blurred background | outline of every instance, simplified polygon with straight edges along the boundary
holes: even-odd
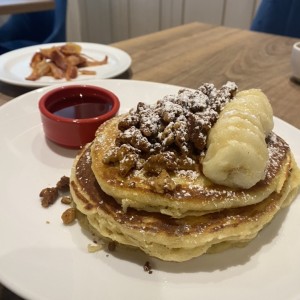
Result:
[[[153,0],[68,0],[66,22],[67,41],[79,41],[107,44],[149,33],[175,26],[196,21],[245,29],[249,29],[254,16],[261,0]],[[0,15],[0,27],[9,17],[9,15]]]
[[[149,33],[175,26],[196,21],[245,29],[249,29],[252,21],[261,0],[152,0],[69,0],[68,4],[67,21],[67,36],[68,40],[79,41],[94,42],[107,44]]]

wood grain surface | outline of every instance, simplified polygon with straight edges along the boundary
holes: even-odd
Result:
[[[292,38],[218,26],[196,23],[192,23],[184,26],[177,27],[156,33],[112,44],[126,51],[131,55],[133,60],[131,74],[131,79],[154,81],[165,83],[174,84],[191,88],[196,88],[203,82],[212,82],[219,87],[228,80],[237,82],[240,90],[252,88],[260,88],[266,93],[273,107],[274,115],[282,119],[300,129],[300,85],[292,78],[290,60],[292,46],[297,40]]]

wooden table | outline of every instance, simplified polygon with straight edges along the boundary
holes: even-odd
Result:
[[[0,3],[0,14],[4,15],[5,14],[10,14],[23,13],[41,11],[54,9],[55,5],[55,1],[53,0],[1,0]]]
[[[273,107],[275,115],[300,129],[300,85],[291,78],[290,57],[292,46],[296,39],[285,37],[198,23],[193,23],[186,25],[116,43],[112,45],[124,50],[130,54],[133,60],[131,70],[120,77],[138,80],[145,80],[178,85],[196,89],[203,82],[212,82],[219,87],[228,80],[235,81],[238,85],[240,90],[252,88],[260,88],[267,94]],[[29,90],[28,89],[0,83],[0,104]]]
[[[133,62],[131,70],[133,79],[155,81],[183,86],[196,89],[202,82],[212,82],[219,87],[228,80],[236,82],[240,90],[252,88],[260,88],[266,93],[273,107],[275,115],[300,129],[300,84],[295,82],[291,77],[290,57],[292,46],[297,40],[292,38],[254,32],[199,23],[193,23],[187,25],[113,44],[113,45],[126,51],[132,56]]]
[[[238,85],[240,90],[252,88],[260,88],[266,93],[273,107],[275,116],[280,118],[300,129],[300,85],[291,78],[290,57],[292,45],[297,40],[290,38],[204,24],[194,23],[124,41],[112,45],[124,50],[130,54],[133,60],[131,69],[120,76],[121,78],[152,81],[178,85],[196,89],[203,82],[213,82],[218,88],[227,81],[235,81]],[[0,82],[0,105],[17,96],[29,91],[27,88],[13,86]],[[5,298],[9,300],[18,298]],[[1,285],[0,287],[0,299],[1,297]]]

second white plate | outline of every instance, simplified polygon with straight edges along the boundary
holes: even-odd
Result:
[[[27,47],[8,52],[0,56],[0,80],[7,83],[17,85],[29,87],[41,87],[48,86],[59,83],[66,82],[65,79],[58,80],[49,76],[45,76],[35,81],[26,80],[25,78],[31,73],[30,62],[32,57],[37,50],[44,48],[48,48],[54,46],[58,46],[66,43],[53,43],[51,44],[46,44]],[[125,52],[117,48],[101,44],[87,43],[76,43],[82,47],[82,53],[97,60],[102,60],[107,54],[108,58],[108,64],[104,65],[86,68],[87,69],[96,71],[96,75],[80,75],[71,81],[73,82],[87,80],[112,78],[126,71],[131,66],[131,57]]]

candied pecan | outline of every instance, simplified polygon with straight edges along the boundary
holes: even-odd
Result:
[[[235,83],[231,82],[227,82],[226,84],[221,87],[221,89],[215,91],[212,98],[211,96],[210,99],[210,106],[213,111],[219,113],[223,109],[224,105],[232,99],[235,94],[237,90],[237,87]]]
[[[192,98],[191,97],[190,104],[190,110],[192,113],[203,112],[207,106],[208,100],[209,102],[208,96],[199,91],[196,91]]]
[[[208,96],[209,97],[214,96],[216,92],[216,88],[215,88],[214,84],[210,83],[203,83],[198,89],[204,94]]]
[[[137,105],[136,113],[137,112],[139,114],[144,111],[148,109],[150,106],[148,104],[141,102],[140,101]]]
[[[61,199],[61,203],[69,205],[72,203],[72,200],[70,196],[63,196]]]
[[[116,146],[111,148],[107,153],[105,153],[102,159],[102,162],[106,164],[114,163],[119,162],[119,153],[122,146],[123,146],[124,147],[127,145],[121,146],[121,147],[117,147]]]
[[[123,119],[119,121],[118,125],[118,129],[122,131],[124,131],[129,128],[133,126],[135,126],[136,127],[139,123],[139,116],[135,114],[130,114]]]
[[[138,154],[136,153],[128,153],[130,154],[126,154],[124,158],[121,160],[120,161],[120,165],[119,167],[120,171],[120,175],[122,176],[126,176],[131,170],[131,169],[135,168],[138,158]]]
[[[139,157],[138,154],[140,151],[127,144],[124,144],[119,147],[115,147],[110,150],[102,159],[103,163],[107,164],[112,163],[119,162],[120,175],[122,176],[126,176],[132,168],[135,168]]]
[[[120,148],[116,147],[113,147],[109,149],[109,151],[105,153],[102,159],[102,162],[105,164],[109,164],[113,163],[118,162],[118,149]]]
[[[174,123],[174,129],[176,133],[175,138],[175,143],[178,147],[179,148],[181,153],[187,153],[188,151],[188,147],[187,145],[189,140],[189,136],[188,131],[186,117],[182,122],[178,117],[178,121]]]
[[[159,115],[156,111],[151,110],[147,110],[142,112],[140,118],[140,130],[143,135],[147,137],[151,137],[156,136],[163,126]]]
[[[173,121],[180,115],[183,113],[183,108],[181,105],[174,103],[170,101],[167,101],[163,103],[161,110],[161,116],[164,122],[169,123]]]
[[[65,211],[64,211],[61,217],[62,220],[65,225],[71,224],[76,218],[76,209],[74,208],[69,208]]]
[[[124,144],[119,147],[114,147],[109,150],[104,156],[102,160],[103,162],[103,163],[107,164],[112,163],[119,162],[127,155],[131,153],[136,153],[136,154],[140,152],[138,149],[136,149],[130,145],[126,144]]]
[[[224,93],[227,99],[228,98],[233,98],[236,94],[238,88],[236,84],[234,82],[230,82],[230,81],[228,82],[221,87],[220,91],[224,92]]]
[[[158,176],[156,177],[151,177],[149,180],[150,185],[153,189],[155,191],[158,193],[164,193],[166,192],[175,190],[176,186],[176,184],[170,176],[166,170],[162,170]]]
[[[69,189],[69,184],[70,180],[69,177],[65,176],[63,176],[63,178],[62,176],[58,182],[57,181],[56,187],[57,187],[59,191],[68,191]]]
[[[161,144],[160,143],[155,141],[155,142],[152,143],[152,148],[150,149],[150,153],[151,155],[160,153],[161,152],[163,148]]]
[[[176,157],[175,153],[168,151],[169,152],[164,152],[159,154],[153,155],[148,158],[144,165],[144,170],[147,172],[154,174],[159,174],[163,169],[168,170],[176,170],[178,166],[177,164]]]
[[[165,148],[173,144],[177,146],[179,149],[181,153],[187,153],[188,149],[187,145],[189,138],[187,127],[187,122],[185,117],[182,117],[182,120],[178,118],[179,119],[175,122],[170,122],[159,137],[161,138],[162,144]]]
[[[183,170],[195,170],[196,168],[196,162],[193,158],[186,156],[185,157],[181,157],[177,160],[178,162],[178,169]]]
[[[187,125],[191,143],[199,150],[203,150],[206,144],[206,136],[207,130],[205,129],[211,125],[204,122],[206,122],[203,118],[199,118],[198,116],[194,114],[189,116]]]
[[[163,146],[165,146],[165,147],[170,145],[174,142],[175,138],[175,134],[173,128],[174,123],[172,122],[170,122],[166,127],[163,132],[159,135],[159,137]]]
[[[151,144],[147,139],[147,138],[142,135],[141,131],[133,126],[121,133],[119,135],[116,140],[116,143],[120,145],[124,144],[128,144],[134,147],[135,148],[145,152],[149,152],[151,148]]]
[[[58,189],[55,187],[51,187],[53,188],[45,188],[41,191],[39,195],[42,199],[41,200],[41,205],[46,208],[53,204],[58,198]]]
[[[123,144],[123,146],[122,144],[118,150],[117,154],[118,158],[119,161],[123,159],[126,155],[131,154],[137,154],[141,152],[137,149],[129,145],[125,144]]]

